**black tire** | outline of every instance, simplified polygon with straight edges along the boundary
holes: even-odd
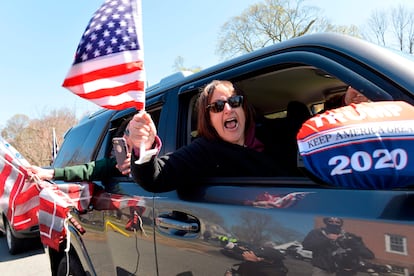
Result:
[[[14,255],[23,251],[24,247],[24,239],[20,239],[15,237],[11,228],[11,227],[7,220],[5,223],[6,237],[8,249],[10,254]]]
[[[72,276],[86,276],[86,274],[78,258],[75,254],[71,253],[69,253],[69,275]],[[68,255],[64,254],[58,265],[57,272],[56,276],[63,276],[67,275],[67,256]]]

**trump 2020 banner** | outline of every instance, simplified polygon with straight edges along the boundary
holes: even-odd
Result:
[[[304,123],[297,136],[299,151],[305,166],[311,173],[328,184],[339,187],[367,189],[388,189],[414,185],[414,107],[406,102],[396,101],[388,101],[384,102],[372,102],[355,104],[331,110],[311,118]]]

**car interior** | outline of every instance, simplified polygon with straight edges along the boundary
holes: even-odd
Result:
[[[323,108],[323,103],[330,97],[336,94],[345,92],[347,85],[333,76],[317,68],[309,66],[297,66],[258,75],[236,82],[236,86],[242,90],[247,95],[249,102],[253,104],[258,114],[271,118],[286,115],[287,107],[289,102],[294,101],[303,103],[314,113],[318,106]]]
[[[261,72],[243,79],[233,80],[233,83],[237,89],[240,89],[247,98],[249,103],[253,105],[256,112],[256,136],[266,145],[271,145],[272,154],[279,156],[284,156],[286,163],[288,176],[303,176],[303,169],[298,167],[298,151],[297,147],[296,136],[303,122],[319,112],[324,111],[324,103],[332,97],[346,93],[348,85],[331,75],[315,67],[300,65],[269,72]],[[189,136],[188,143],[197,136],[197,125],[196,106],[197,94],[190,101],[191,110],[189,121],[191,124],[191,132]]]

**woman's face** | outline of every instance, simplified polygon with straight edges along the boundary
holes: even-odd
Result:
[[[242,106],[233,108],[227,103],[225,103],[223,111],[216,113],[210,110],[210,118],[212,125],[215,129],[220,137],[225,141],[236,144],[240,145],[244,145],[245,121],[246,123],[245,113]],[[210,101],[209,104],[216,102],[218,100],[227,101],[229,97],[233,96],[232,92],[228,88],[223,85],[216,86]]]

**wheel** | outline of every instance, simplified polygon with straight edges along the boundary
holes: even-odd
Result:
[[[76,276],[86,276],[86,273],[85,273],[81,264],[77,256],[71,252],[69,254],[69,274],[67,274],[67,262],[68,262],[66,253],[63,255],[61,260],[60,260],[57,271],[57,276],[63,276],[67,275]]]
[[[24,240],[22,239],[16,238],[13,234],[10,224],[6,220],[5,227],[6,233],[6,237],[8,249],[10,254],[14,255],[22,251],[24,247]]]

